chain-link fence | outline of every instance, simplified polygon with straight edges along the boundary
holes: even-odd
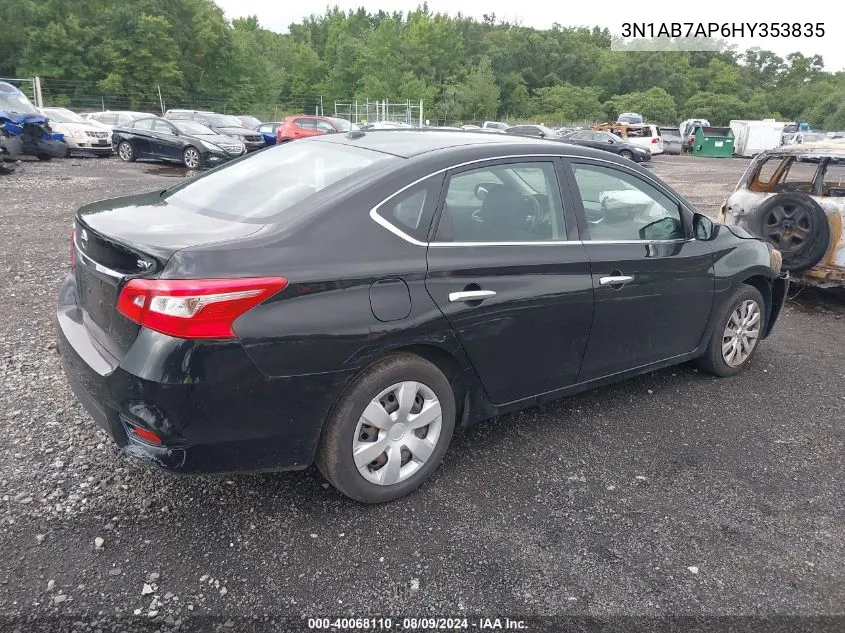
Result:
[[[318,94],[289,95],[274,101],[242,99],[225,92],[216,93],[210,92],[187,94],[176,97],[168,96],[168,90],[161,91],[159,86],[127,86],[119,93],[103,90],[98,82],[88,81],[72,81],[41,78],[41,82],[44,105],[66,107],[80,113],[107,110],[136,110],[161,115],[168,109],[191,109],[238,115],[251,115],[264,121],[278,121],[289,115],[303,113],[315,114],[322,112],[322,97]]]

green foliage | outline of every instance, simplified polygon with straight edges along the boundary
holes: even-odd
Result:
[[[600,119],[604,116],[602,106],[598,98],[598,88],[584,88],[568,84],[541,88],[537,89],[534,96],[535,108],[534,112],[542,118],[570,122],[587,120],[594,121]]]
[[[598,122],[628,111],[640,112],[650,122],[675,123],[684,116],[702,116],[721,126],[733,118],[775,117],[809,121],[815,127],[845,127],[845,75],[824,73],[822,59],[794,53],[783,58],[758,48],[742,52],[726,49],[703,52],[623,52],[610,50],[611,36],[608,29],[554,26],[544,31],[503,22],[488,14],[480,22],[464,16],[433,13],[424,3],[412,12],[343,11],[336,7],[292,25],[287,34],[268,31],[255,16],[228,21],[213,0],[16,0],[0,3],[0,76],[41,76],[47,101],[78,107],[118,106],[157,109],[159,89],[167,105],[255,113],[312,112],[321,101],[330,113],[334,103],[357,100],[424,101],[426,113],[442,121],[533,118],[549,122]]]
[[[642,114],[646,120],[658,123],[675,122],[677,118],[676,103],[674,97],[662,88],[654,87],[642,92],[634,92],[612,97],[605,105],[605,112],[608,119],[613,120],[622,112],[636,112]]]

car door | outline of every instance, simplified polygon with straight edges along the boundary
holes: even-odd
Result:
[[[303,138],[317,135],[323,133],[317,130],[316,124],[314,119],[302,117],[295,119],[292,128],[292,138]]]
[[[154,120],[153,129],[151,139],[151,151],[156,158],[167,160],[181,160],[182,146],[177,131],[171,124],[164,120]]]
[[[713,256],[709,243],[692,239],[691,214],[661,185],[622,165],[603,161],[574,158],[566,161],[584,246],[590,259],[595,301],[594,319],[580,378],[585,381],[681,356],[695,350],[701,341],[708,321],[714,298]]]
[[[592,321],[593,302],[590,270],[583,245],[578,241],[574,215],[569,204],[564,205],[559,184],[559,161],[551,158],[528,157],[479,163],[448,172],[441,199],[435,234],[427,250],[428,266],[426,288],[457,335],[493,404],[505,404],[560,389],[576,382]]]
[[[135,154],[136,158],[149,158],[153,156],[151,143],[153,132],[153,125],[155,118],[137,120],[132,127],[132,137],[131,141]]]

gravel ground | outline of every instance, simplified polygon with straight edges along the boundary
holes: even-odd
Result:
[[[845,486],[845,301],[842,294],[804,291],[789,300],[779,325],[743,375],[719,381],[684,365],[488,422],[458,436],[433,480],[413,496],[385,506],[363,507],[340,496],[312,469],[297,473],[181,478],[150,471],[121,456],[70,395],[56,355],[51,321],[55,294],[68,262],[68,238],[73,211],[84,202],[165,187],[185,175],[178,169],[92,158],[26,164],[23,173],[0,178],[2,283],[0,391],[0,630],[307,630],[306,623],[284,624],[287,617],[393,614],[455,616],[591,615],[810,616],[845,615],[845,517],[842,491]],[[744,160],[660,157],[650,168],[713,215],[748,163]]]

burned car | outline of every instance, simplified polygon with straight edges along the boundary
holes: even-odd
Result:
[[[845,220],[845,144],[833,142],[816,143],[785,146],[761,153],[753,160],[740,180],[734,193],[723,204],[717,220],[729,225],[739,225],[769,242],[782,253],[783,269],[789,271],[796,282],[819,287],[845,287],[845,236],[842,231]]]

